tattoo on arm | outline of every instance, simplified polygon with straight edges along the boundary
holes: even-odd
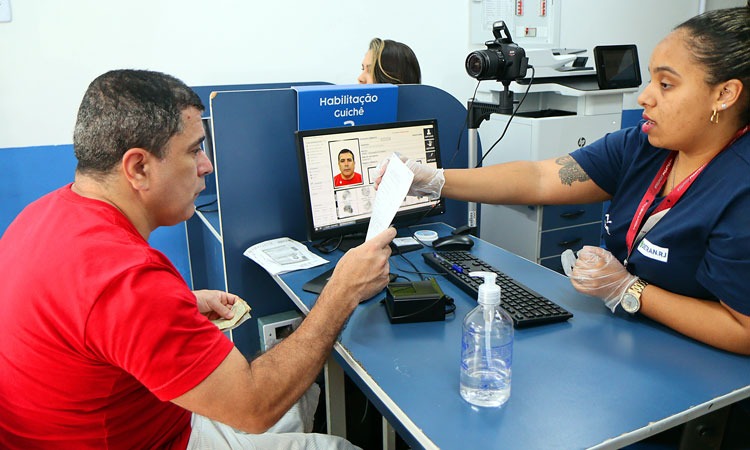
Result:
[[[559,174],[560,179],[563,184],[570,186],[576,181],[584,182],[590,180],[590,178],[583,170],[577,162],[570,156],[568,155],[556,159],[556,163],[561,166]]]

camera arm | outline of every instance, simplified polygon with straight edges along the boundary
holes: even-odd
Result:
[[[479,102],[471,99],[468,103],[468,128],[473,129],[477,129],[482,121],[489,119],[490,115],[494,113],[507,114],[512,114],[514,102],[514,95],[509,88],[510,81],[503,80],[502,83],[504,87],[499,100],[498,104]]]
[[[478,128],[482,121],[488,120],[491,114],[495,113],[508,114],[512,114],[513,110],[513,93],[509,89],[510,81],[502,81],[504,88],[500,98],[499,104],[486,103],[473,100],[468,101],[468,159],[467,163],[469,168],[476,167],[478,159]],[[476,235],[477,227],[477,204],[474,202],[468,202],[467,207],[468,218],[467,223],[463,228]]]
[[[510,106],[504,106],[488,103],[478,102],[471,99],[468,103],[468,127],[467,131],[468,137],[468,154],[467,167],[472,168],[477,166],[478,160],[478,151],[479,145],[478,128],[482,121],[488,120],[491,114],[496,113],[512,114],[513,93],[509,91],[507,84],[502,96],[500,103],[503,103],[503,98],[506,98],[505,103],[510,102]],[[478,213],[476,202],[467,202],[467,225],[458,228],[473,235],[477,235],[478,225],[477,221]]]

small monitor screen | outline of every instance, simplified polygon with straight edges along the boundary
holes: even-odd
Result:
[[[641,83],[641,76],[637,50],[636,45],[611,45],[609,46],[598,46],[594,48],[594,52],[597,74],[597,79],[600,89],[610,89],[638,87]]]
[[[378,172],[377,165],[395,152],[408,158],[437,168],[441,167],[436,120],[427,120],[300,131],[296,133],[298,153],[303,191],[303,199],[306,206],[309,240],[366,232],[376,192],[374,185]],[[444,212],[443,200],[430,200],[425,197],[406,196],[393,221],[419,220],[423,216]]]
[[[203,149],[208,157],[212,164],[215,164],[213,153],[213,145],[212,128],[211,117],[203,117],[202,121],[205,137],[205,138],[202,144]]]

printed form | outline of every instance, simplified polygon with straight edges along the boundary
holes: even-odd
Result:
[[[397,154],[393,153],[390,158],[387,169],[377,190],[373,206],[371,218],[365,241],[385,230],[390,226],[397,211],[404,201],[412,182],[414,175],[412,171],[406,167]]]

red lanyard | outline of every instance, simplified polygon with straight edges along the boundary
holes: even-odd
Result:
[[[654,178],[640,203],[632,220],[626,236],[626,242],[628,249],[628,256],[632,252],[637,234],[645,217],[646,212],[664,185],[673,167],[678,152],[673,151],[666,159]],[[706,166],[708,162],[697,169],[689,176],[676,186],[662,202],[657,207],[651,214],[654,215],[670,208],[676,204]],[[730,146],[750,129],[750,125],[747,125],[738,131],[730,141],[717,155]]]

